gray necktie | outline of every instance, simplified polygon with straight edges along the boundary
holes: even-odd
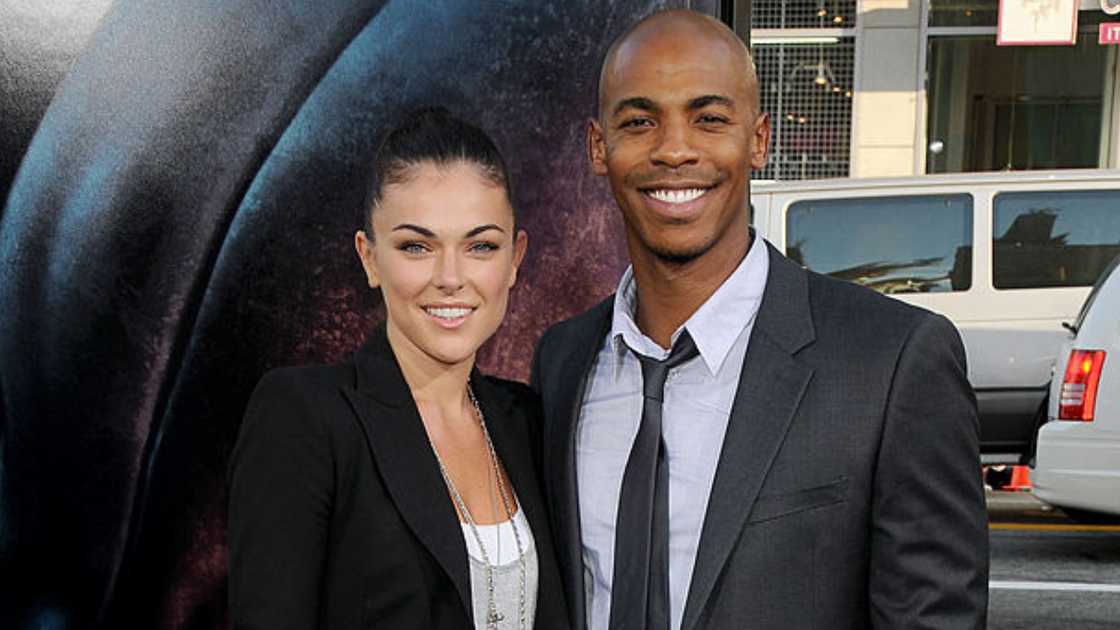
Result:
[[[644,400],[640,427],[629,455],[623,478],[615,531],[615,549],[609,626],[611,630],[668,630],[670,623],[669,561],[669,470],[662,434],[662,404],[665,380],[671,369],[695,357],[698,351],[688,332],[684,331],[674,345],[667,360],[659,361],[634,352],[642,365]]]

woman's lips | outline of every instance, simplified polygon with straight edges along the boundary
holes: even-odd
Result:
[[[430,319],[443,328],[453,329],[462,325],[474,311],[476,307],[462,306],[426,306],[423,309]]]

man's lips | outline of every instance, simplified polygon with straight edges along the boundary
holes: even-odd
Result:
[[[680,189],[662,188],[647,189],[641,192],[657,200],[665,203],[678,204],[688,203],[697,199],[704,195],[710,189],[701,187]]]
[[[706,183],[690,182],[683,183],[675,182],[671,184],[662,183],[639,187],[639,190],[648,201],[653,210],[675,219],[682,219],[698,212],[703,206],[705,196],[714,189],[716,185]]]

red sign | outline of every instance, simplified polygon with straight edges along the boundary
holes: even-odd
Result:
[[[1111,44],[1115,45],[1120,44],[1120,22],[1108,22],[1099,24],[1099,44]]]

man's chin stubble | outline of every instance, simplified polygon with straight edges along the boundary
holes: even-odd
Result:
[[[653,246],[646,244],[646,248],[659,260],[664,263],[674,266],[683,266],[688,264],[699,258],[709,251],[714,246],[714,241],[710,241],[702,244],[701,246],[691,249],[672,249]]]

